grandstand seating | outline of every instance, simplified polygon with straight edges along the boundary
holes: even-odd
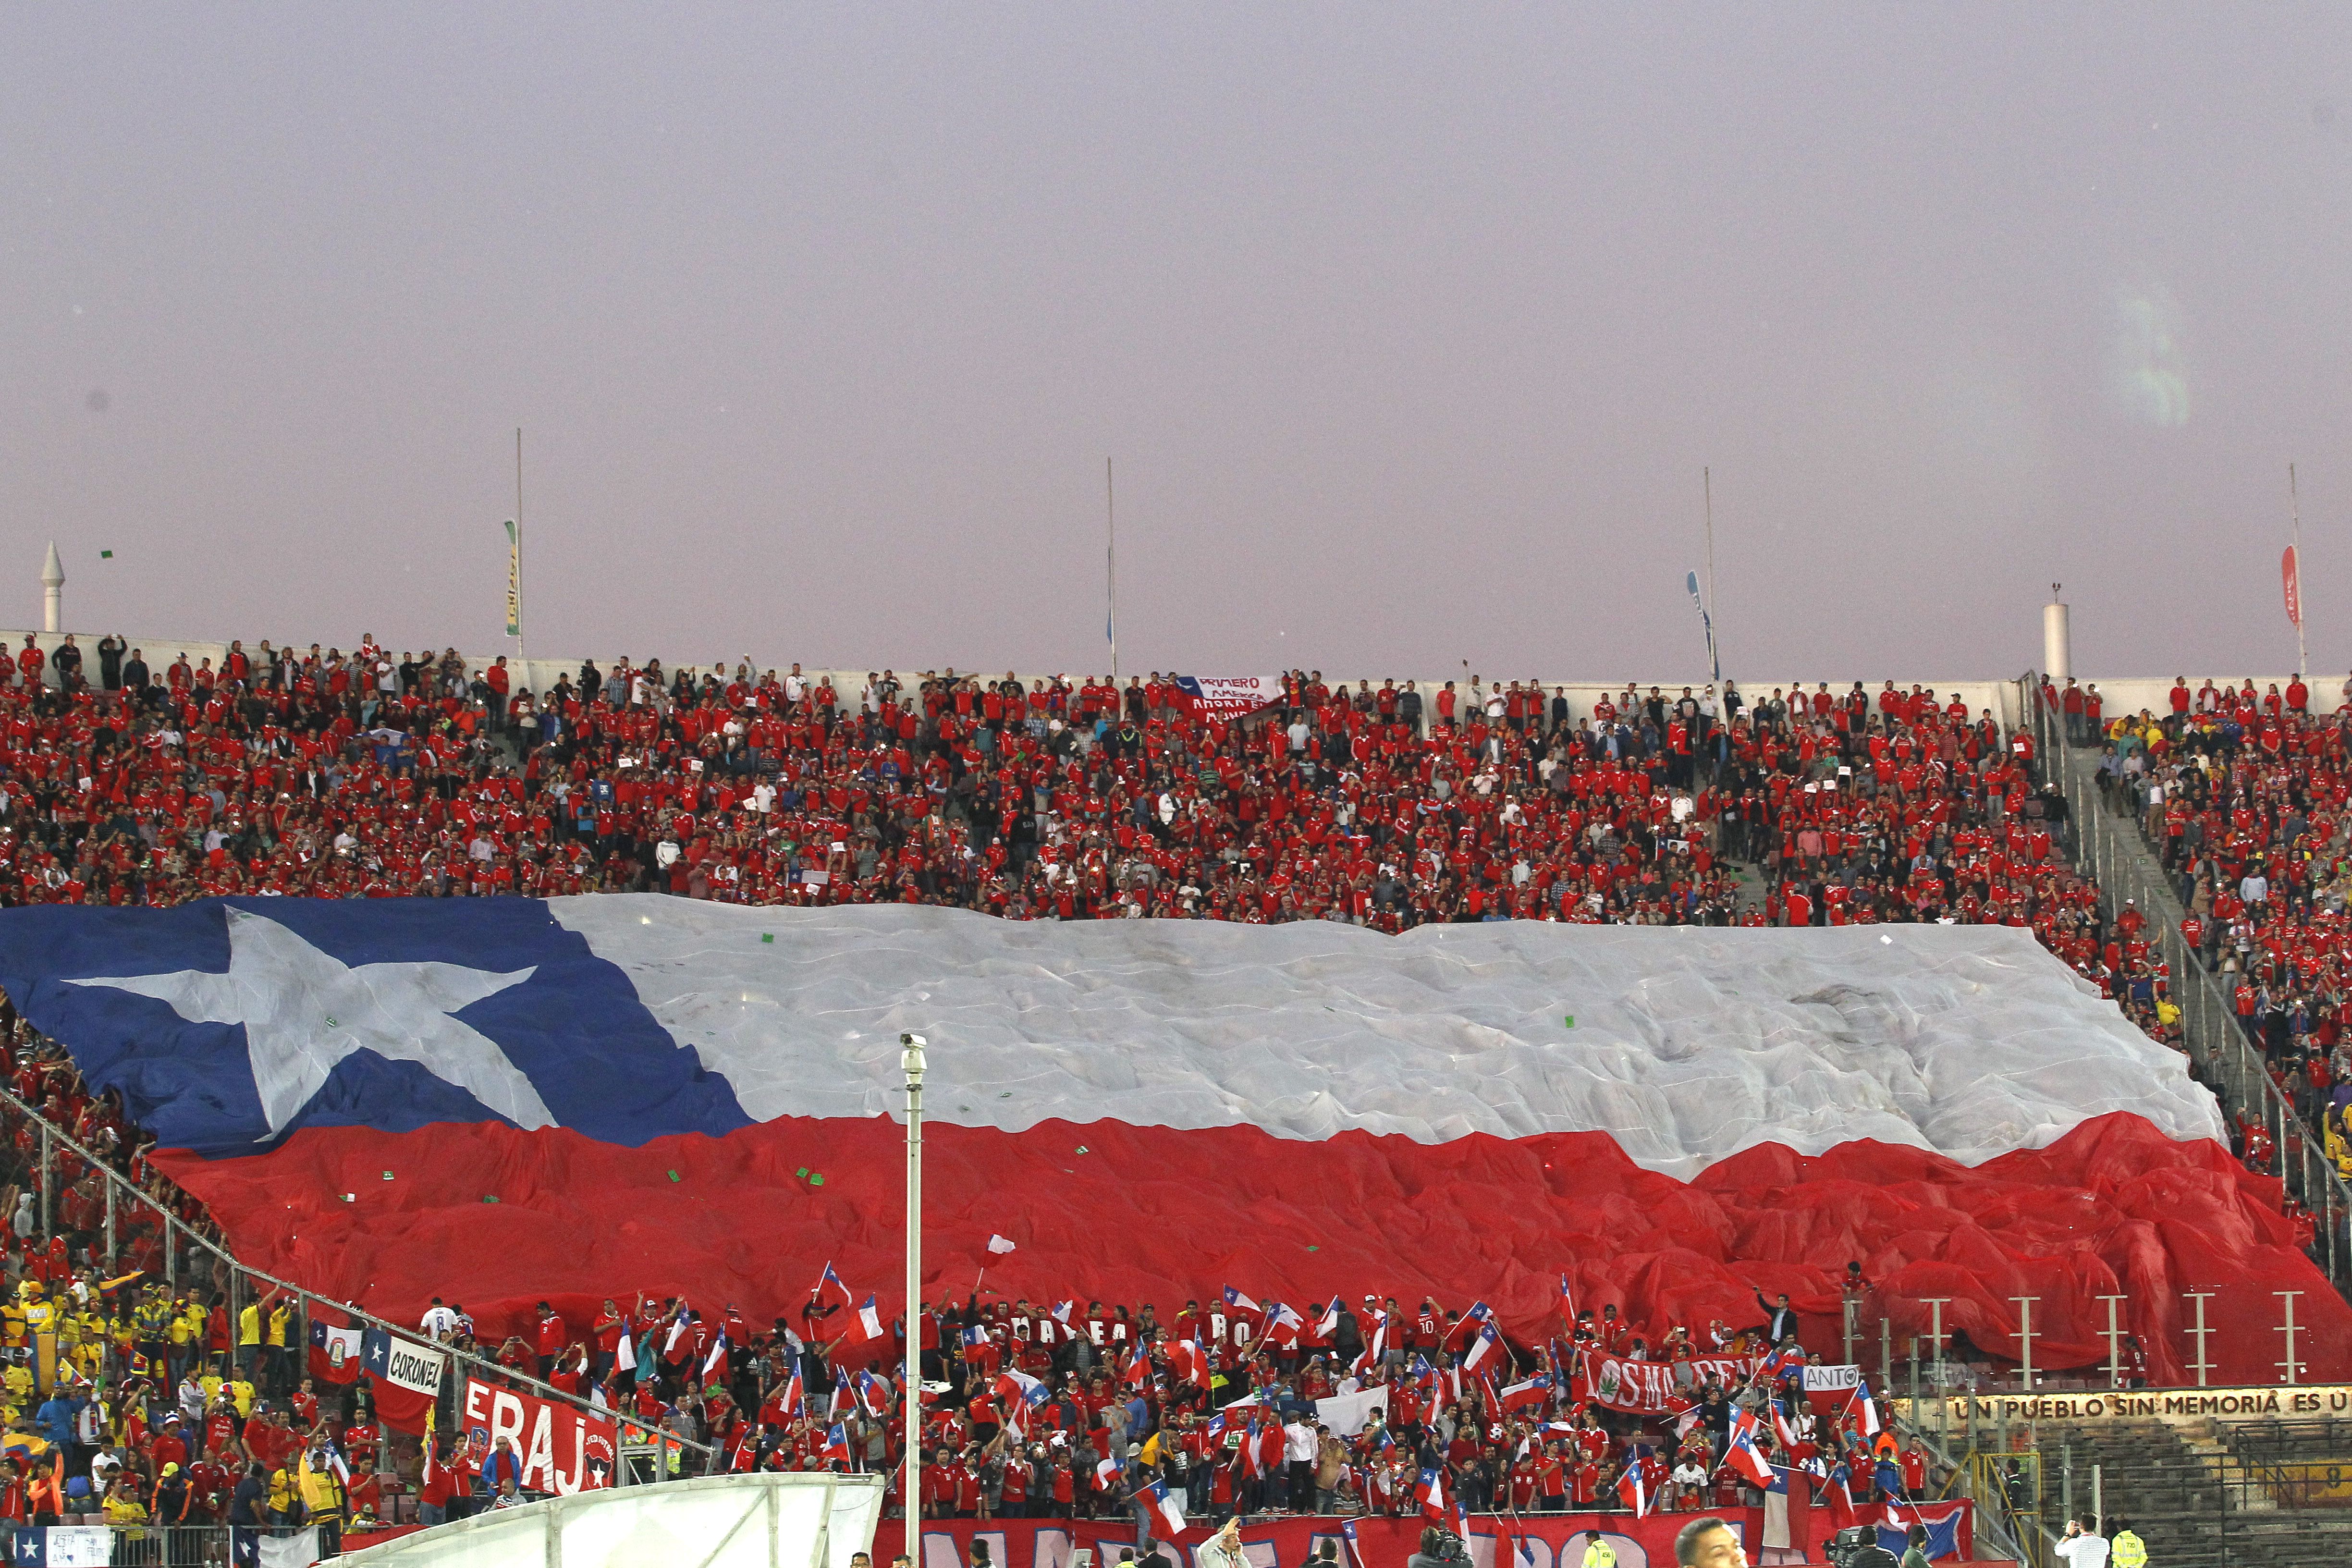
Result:
[[[2180,1022],[2136,910],[2109,911],[2068,860],[2064,800],[2032,787],[2032,742],[1961,701],[1918,691],[1780,693],[1748,707],[1628,689],[1580,716],[1531,681],[1433,695],[1286,676],[1280,703],[1241,720],[1197,712],[1171,680],[1060,683],[926,676],[854,691],[774,672],[665,676],[661,664],[583,670],[542,694],[457,657],[394,660],[379,647],[144,670],[120,647],[64,663],[28,642],[15,681],[0,690],[0,903],[170,904],[208,895],[469,896],[650,889],[733,903],[943,903],[1018,919],[1340,920],[1391,932],[1433,921],[1509,918],[1665,924],[1846,925],[1894,920],[2028,927],[2159,1039],[2178,1046]],[[2240,921],[2228,884],[2250,864],[2330,840],[2342,797],[2342,731],[2288,713],[2231,729],[2218,714],[2142,726],[2116,720],[2117,799],[2155,763],[2179,787],[2155,816],[2212,909]],[[755,1464],[829,1463],[823,1420],[761,1422],[792,1362],[781,1335],[694,1319],[634,1408]],[[1120,1368],[1082,1331],[1051,1352],[1040,1317],[1024,1352],[996,1312],[988,1346],[941,1362],[970,1403],[939,1417],[942,1456],[936,1507],[1005,1506],[1003,1455],[982,1460],[993,1356],[1066,1381],[1076,1431],[1113,1398]],[[2279,988],[2256,995],[2260,1037],[2335,1046],[2334,967],[2301,968],[2293,932],[2326,932],[2331,883],[2284,864],[2233,958]],[[1531,1415],[1506,1416],[1467,1388],[1465,1432],[1441,1457],[1459,1484],[1489,1500],[1526,1487],[1592,1502],[1626,1458],[1621,1431],[1588,1459],[1570,1436],[1517,1458],[1520,1442],[1570,1403],[1565,1375]],[[143,1137],[23,1024],[11,1020],[18,1093],[202,1232],[202,1208],[141,1162]],[[596,1325],[557,1321],[552,1341],[510,1336],[483,1352],[579,1393],[608,1372]],[[1070,1510],[1110,1509],[1079,1443],[1013,1463],[1020,1485]],[[1359,1506],[1410,1512],[1412,1445],[1354,1453],[1343,1491]],[[1323,1375],[1230,1340],[1217,1351],[1234,1393]],[[722,1326],[739,1346],[725,1396],[701,1397],[698,1367]],[[166,1242],[153,1224],[125,1218],[121,1267],[154,1267]],[[67,1226],[93,1247],[86,1172],[63,1163]],[[892,1436],[863,1412],[848,1418],[855,1463],[885,1463]],[[1238,1507],[1246,1476],[1203,1464],[1202,1506]],[[2181,752],[2221,757],[2223,784],[2182,773]],[[2326,800],[2298,819],[2234,804],[2240,794],[2284,807]],[[1444,1326],[1423,1350],[1442,1372],[1458,1344]],[[1148,1390],[1167,1381],[1166,1346],[1149,1351]],[[662,1322],[668,1303],[629,1302],[640,1326]],[[2247,751],[2273,760],[2264,780],[2241,776]],[[1727,1487],[1717,1443],[1705,1455],[1712,1487]],[[33,1128],[13,1121],[21,1178]],[[1222,1451],[1192,1427],[1196,1461]]]

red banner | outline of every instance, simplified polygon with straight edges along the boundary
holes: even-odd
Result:
[[[612,1486],[614,1472],[616,1428],[612,1418],[595,1416],[581,1407],[544,1399],[531,1394],[467,1380],[461,1424],[478,1464],[496,1448],[498,1438],[509,1438],[522,1463],[520,1489],[564,1495]]]
[[[1585,1391],[1591,1400],[1614,1410],[1648,1415],[1674,1414],[1688,1408],[1693,1402],[1683,1381],[1675,1376],[1677,1363],[1633,1361],[1603,1355],[1589,1357]]]
[[[1228,719],[1251,713],[1282,700],[1282,682],[1279,677],[1206,678],[1179,677],[1175,682],[1182,696],[1184,705],[1193,716]]]
[[[2299,563],[2296,547],[2289,545],[2283,555],[2282,566],[2283,583],[2286,613],[2290,622],[2301,629],[2301,612],[2299,584]]]
[[[1636,1521],[1630,1514],[1561,1514],[1475,1518],[1469,1546],[1474,1568],[1581,1568],[1586,1531],[1599,1528],[1621,1568],[1670,1568],[1675,1562],[1674,1537],[1696,1514],[1657,1514]],[[1124,1519],[1087,1521],[925,1521],[919,1568],[961,1568],[972,1561],[972,1542],[985,1541],[994,1568],[1066,1568],[1074,1549],[1092,1550],[1097,1564],[1117,1564],[1120,1550],[1136,1546],[1135,1525]],[[1416,1517],[1357,1519],[1357,1554],[1352,1556],[1337,1518],[1298,1517],[1245,1521],[1241,1532],[1242,1552],[1252,1568],[1308,1568],[1327,1540],[1334,1543],[1342,1568],[1395,1568],[1418,1549],[1424,1521]],[[1750,1563],[1760,1560],[1761,1511],[1739,1509],[1722,1515],[1738,1534]],[[887,1563],[902,1549],[901,1521],[886,1519],[879,1526],[873,1547],[874,1562]],[[1190,1528],[1175,1540],[1174,1568],[1192,1568],[1197,1550],[1214,1531]]]
[[[1587,1531],[1598,1529],[1622,1568],[1673,1568],[1675,1536],[1698,1513],[1657,1513],[1638,1521],[1621,1512],[1475,1516],[1467,1546],[1475,1568],[1581,1568]],[[917,1568],[961,1568],[971,1562],[974,1541],[987,1542],[993,1568],[1066,1568],[1073,1550],[1090,1550],[1097,1564],[1117,1564],[1120,1549],[1136,1545],[1135,1525],[1125,1518],[1099,1520],[925,1521]],[[1333,1542],[1342,1568],[1395,1568],[1417,1549],[1423,1521],[1417,1517],[1356,1519],[1358,1554],[1351,1554],[1337,1517],[1259,1519],[1243,1525],[1240,1543],[1251,1568],[1311,1568],[1326,1541]],[[1937,1561],[1966,1561],[1972,1545],[1968,1503],[1925,1504],[1915,1513],[1941,1534],[1944,1521],[1953,1521],[1952,1553]],[[1761,1510],[1715,1510],[1737,1532],[1749,1563],[1761,1562],[1764,1519]],[[875,1563],[887,1563],[903,1549],[902,1521],[887,1518],[878,1524],[872,1549]],[[1191,1568],[1198,1547],[1214,1532],[1204,1522],[1175,1538],[1174,1568]],[[1826,1529],[1818,1511],[1808,1525]]]

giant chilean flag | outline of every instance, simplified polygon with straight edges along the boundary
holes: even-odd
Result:
[[[2160,1377],[2179,1377],[2179,1291],[2238,1279],[2306,1289],[2315,1380],[2352,1378],[2352,1315],[2294,1247],[2275,1185],[2232,1164],[2210,1095],[2023,931],[1902,925],[1788,931],[1493,923],[1426,927],[1392,938],[1335,923],[1009,922],[962,911],[895,906],[795,910],[610,894],[559,900],[212,900],[163,910],[41,907],[0,911],[0,985],[162,1142],[161,1165],[209,1205],[247,1261],[407,1321],[438,1293],[504,1333],[544,1298],[583,1324],[606,1297],[677,1295],[759,1321],[803,1301],[813,1267],[832,1259],[846,1289],[895,1314],[903,1170],[898,1034],[929,1037],[927,1261],[946,1295],[983,1262],[1007,1295],[1170,1303],[1234,1282],[1267,1300],[1359,1292],[1477,1294],[1522,1342],[1548,1339],[1562,1286],[1645,1324],[1753,1321],[1757,1289],[1828,1319],[1850,1258],[1895,1301],[1896,1341],[1927,1329],[1903,1299],[1948,1297],[1944,1321],[1997,1353],[2013,1344],[2014,1297],[2035,1296],[2036,1358],[2053,1367],[2103,1359],[2104,1295],[2122,1294]],[[2222,1376],[2259,1382],[2275,1370],[2269,1295],[2217,1298]],[[1017,1226],[1017,1252],[991,1256],[988,1238]]]

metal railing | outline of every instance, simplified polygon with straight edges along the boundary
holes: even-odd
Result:
[[[2133,900],[2147,920],[2147,936],[2168,964],[2171,999],[2181,1010],[2184,1042],[2208,1084],[2234,1120],[2257,1121],[2268,1130],[2273,1146],[2270,1170],[2311,1213],[2316,1227],[2314,1258],[2340,1293],[2352,1288],[2352,1240],[2345,1231],[2352,1214],[2352,1189],[2327,1163],[2323,1145],[2278,1087],[2240,1026],[2232,1002],[2180,933],[2184,910],[2170,879],[2140,833],[2137,813],[2124,822],[2095,785],[2096,752],[2068,741],[2062,718],[2040,700],[2040,676],[2030,674],[2020,682],[2045,782],[2056,784],[2069,805],[2074,862],[2096,883],[2112,916],[2123,900]]]
[[[712,1447],[639,1422],[474,1352],[427,1342],[420,1331],[238,1262],[224,1245],[207,1237],[5,1087],[0,1087],[0,1115],[12,1113],[35,1131],[36,1234],[44,1241],[61,1233],[58,1217],[61,1156],[68,1155],[104,1179],[100,1236],[110,1270],[123,1261],[122,1236],[127,1214],[161,1225],[163,1279],[177,1295],[184,1272],[192,1278],[207,1258],[215,1288],[226,1292],[231,1356],[241,1358],[246,1347],[238,1343],[242,1309],[258,1286],[295,1304],[284,1350],[298,1367],[307,1363],[310,1310],[314,1304],[341,1315],[352,1324],[375,1328],[446,1355],[453,1370],[483,1382],[526,1388],[539,1395],[614,1423],[629,1449],[654,1452],[653,1479],[664,1479],[693,1463],[705,1472],[718,1468],[718,1454]],[[441,1397],[445,1418],[458,1396],[450,1381],[445,1380]],[[632,1466],[616,1466],[615,1484],[630,1484]],[[382,1467],[390,1474],[389,1433]],[[213,1352],[207,1343],[194,1352],[205,1360]],[[453,1420],[439,1421],[442,1431],[454,1429]],[[672,1452],[684,1456],[684,1464],[671,1462]]]

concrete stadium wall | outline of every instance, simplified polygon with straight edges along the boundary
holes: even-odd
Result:
[[[714,1568],[847,1568],[853,1553],[870,1550],[881,1510],[882,1478],[811,1473],[751,1474],[586,1491],[469,1518],[352,1552],[336,1561],[375,1568],[637,1568],[695,1564]]]

